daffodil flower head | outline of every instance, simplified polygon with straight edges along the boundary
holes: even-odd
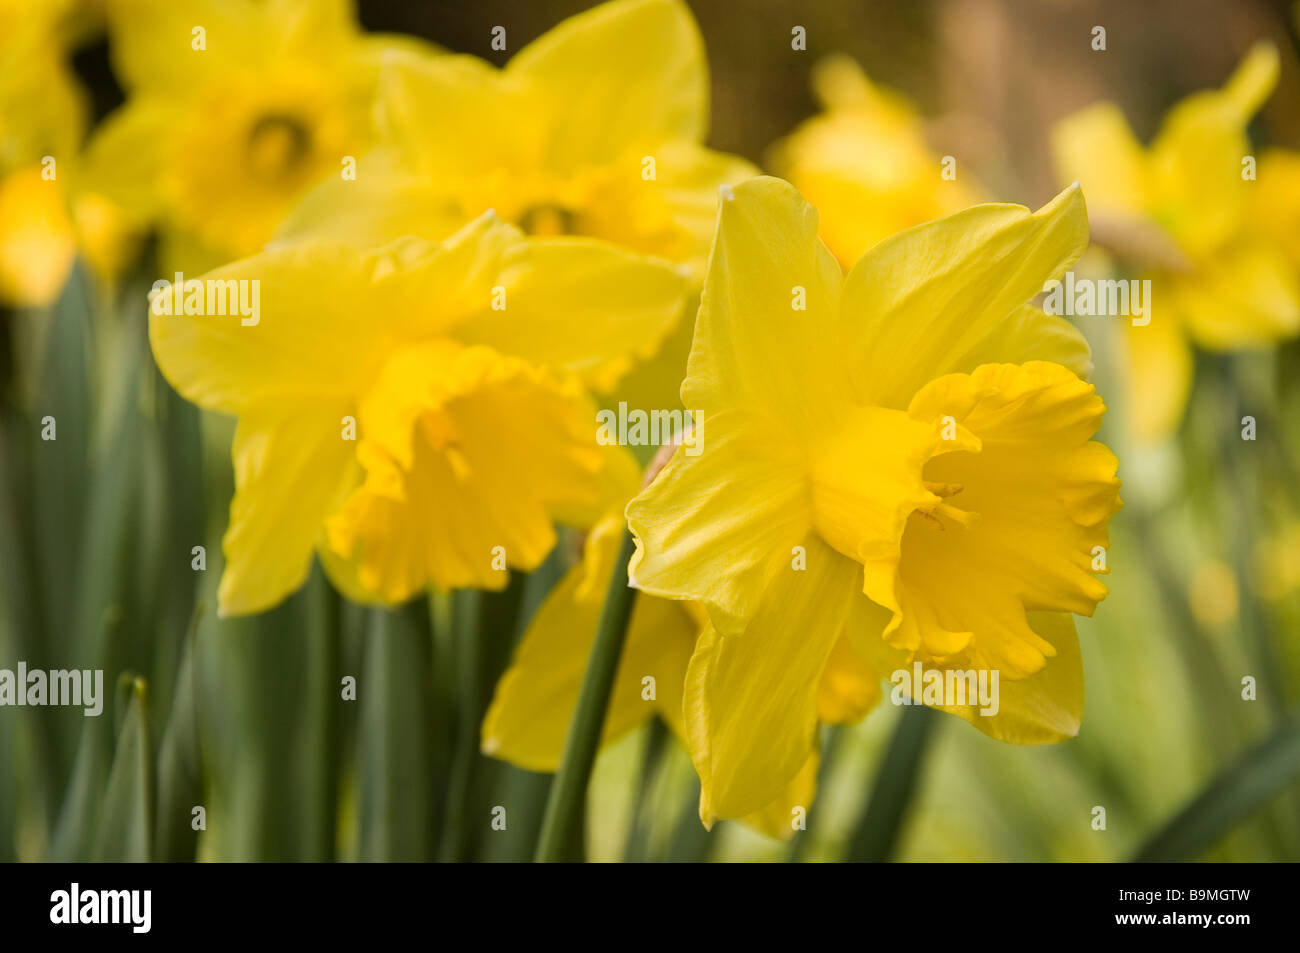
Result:
[[[943,160],[926,142],[921,116],[902,95],[872,83],[856,62],[840,54],[819,61],[813,71],[813,87],[824,109],[772,149],[771,166],[823,211],[821,220],[822,238],[843,265],[849,267],[877,242],[905,228],[954,212],[978,200],[979,187],[969,184],[964,169],[958,177],[955,164],[945,177]]]
[[[1105,408],[1089,383],[1088,347],[1072,326],[1028,303],[1047,281],[1064,273],[1088,244],[1083,194],[1073,186],[1035,213],[1013,205],[981,205],[901,233],[877,245],[845,275],[818,236],[818,214],[789,183],[760,177],[739,185],[722,202],[682,398],[709,422],[701,455],[678,454],[626,510],[638,547],[628,570],[635,586],[658,596],[701,601],[711,617],[689,664],[684,702],[687,736],[702,783],[701,818],[740,817],[772,801],[813,753],[828,659],[846,650],[884,677],[905,665],[1000,672],[1001,711],[985,718],[970,704],[941,704],[997,738],[1020,743],[1055,741],[1076,733],[1082,709],[1082,673],[1070,613],[1090,614],[1107,591],[1095,575],[1118,499],[1115,457],[1092,439]]]
[[[371,116],[380,56],[389,46],[417,46],[416,41],[367,37],[357,29],[349,0],[207,0],[181,5],[159,0],[112,0],[107,7],[115,70],[129,93],[128,103],[108,118],[89,145],[90,175],[95,186],[146,224],[158,224],[178,270],[193,271],[259,250],[305,190],[327,175],[342,177],[346,165],[372,142]]]
[[[1295,204],[1295,187],[1278,156],[1257,170],[1246,126],[1275,87],[1279,69],[1277,50],[1269,42],[1256,45],[1221,89],[1196,92],[1171,108],[1149,148],[1138,143],[1117,105],[1100,102],[1062,121],[1053,132],[1053,153],[1062,181],[1080,180],[1091,201],[1097,240],[1112,250],[1130,272],[1153,281],[1149,320],[1141,326],[1128,325],[1124,338],[1135,437],[1147,443],[1166,438],[1180,423],[1192,380],[1192,344],[1215,351],[1266,347],[1300,332],[1300,283],[1294,225],[1279,225],[1277,215]]]
[[[363,242],[384,241],[405,233],[439,239],[488,207],[532,235],[577,234],[602,238],[642,252],[686,264],[700,274],[711,234],[714,194],[719,183],[739,181],[755,172],[745,161],[703,148],[708,119],[708,79],[702,39],[686,5],[678,0],[615,0],[568,19],[515,54],[502,70],[473,56],[435,56],[396,52],[385,58],[380,95],[381,137],[378,149],[362,162],[371,171],[355,183],[329,182],[314,190],[285,226],[285,236],[330,235]]]
[[[223,548],[226,559],[218,605],[224,614],[256,612],[273,606],[304,582],[314,550],[341,591],[362,602],[397,603],[429,587],[503,587],[509,568],[534,569],[555,543],[554,521],[588,526],[599,516],[602,458],[595,438],[596,416],[584,388],[647,341],[656,340],[675,321],[685,294],[685,280],[673,266],[585,238],[530,239],[488,212],[442,243],[410,237],[367,252],[347,243],[313,242],[273,248],[205,275],[199,288],[258,281],[260,314],[255,322],[234,314],[170,314],[155,301],[150,320],[151,345],[162,373],[188,400],[239,418],[233,445],[236,491]]]

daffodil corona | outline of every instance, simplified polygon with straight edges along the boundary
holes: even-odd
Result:
[[[976,704],[943,705],[995,737],[1018,743],[1049,743],[1075,734],[1082,714],[1082,669],[1071,613],[1090,614],[1107,590],[1096,577],[1111,515],[1119,505],[1115,457],[1092,438],[1105,408],[1090,384],[1088,347],[1071,325],[1027,303],[1048,280],[1061,276],[1088,244],[1087,218],[1080,189],[1069,188],[1037,213],[1012,205],[983,205],[901,233],[874,246],[845,276],[818,236],[818,214],[787,182],[761,177],[741,184],[722,204],[682,397],[686,406],[702,408],[709,428],[699,457],[678,454],[626,510],[638,546],[629,570],[634,585],[651,594],[701,602],[710,616],[687,668],[683,707],[686,736],[702,782],[701,819],[743,816],[773,801],[813,758],[829,663],[846,654],[883,677],[900,668],[995,670],[1001,675],[998,714],[982,717]]]

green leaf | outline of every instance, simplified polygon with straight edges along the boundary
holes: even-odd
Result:
[[[431,771],[432,753],[431,699],[432,693],[431,638],[428,601],[421,597],[396,610],[375,609],[363,669],[357,681],[357,699],[362,708],[358,740],[360,835],[360,859],[364,861],[416,861],[432,859],[435,831],[435,802]]]
[[[1217,777],[1139,851],[1134,860],[1138,862],[1172,862],[1193,860],[1216,843],[1233,828],[1265,804],[1300,776],[1300,719],[1293,718],[1283,724],[1266,740]]]
[[[158,790],[155,859],[167,862],[195,860],[199,832],[192,828],[193,808],[202,805],[202,762],[199,745],[198,697],[194,672],[194,644],[203,607],[201,603],[195,606],[185,642],[185,650],[177,676],[171,709],[159,748],[158,765]]]
[[[868,803],[850,843],[848,859],[854,862],[882,862],[892,859],[933,731],[942,715],[918,704],[903,708],[878,774]]]
[[[152,858],[153,824],[153,760],[151,748],[147,690],[143,679],[135,678],[129,682],[129,698],[105,795],[92,857],[96,862],[146,862]]]

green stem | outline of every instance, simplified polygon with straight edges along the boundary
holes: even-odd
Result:
[[[599,743],[635,597],[627,576],[627,567],[635,548],[631,534],[625,529],[617,561],[610,581],[575,712],[568,734],[562,761],[548,801],[535,858],[539,862],[556,862],[569,859],[571,845],[580,828],[586,792]]]
[[[922,705],[904,707],[876,778],[871,797],[850,843],[848,859],[854,862],[885,862],[893,856],[929,741],[940,715]]]

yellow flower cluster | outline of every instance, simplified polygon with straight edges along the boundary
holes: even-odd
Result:
[[[1125,332],[1139,432],[1160,437],[1178,422],[1190,382],[1191,343],[1217,350],[1266,345],[1300,331],[1300,157],[1278,150],[1253,159],[1245,127],[1277,81],[1277,51],[1259,46],[1224,87],[1176,105],[1149,149],[1136,142],[1117,106],[1097,105],[1061,123],[1053,139],[1064,191],[1037,210],[982,202],[984,189],[945,178],[914,107],[841,57],[819,65],[813,81],[825,109],[771,150],[772,179],[744,159],[708,149],[709,85],[703,38],[682,0],[613,0],[565,21],[497,66],[406,38],[363,33],[347,0],[108,0],[107,23],[115,70],[129,97],[81,147],[85,115],[58,39],[60,4],[46,17],[0,15],[0,297],[17,304],[46,302],[62,283],[77,245],[66,193],[43,187],[42,157],[70,156],[86,255],[95,221],[159,234],[162,274],[198,281],[195,307],[161,283],[150,301],[149,342],[161,373],[190,402],[238,418],[232,450],[235,477],[218,603],[224,615],[266,611],[300,588],[317,557],[336,588],[358,603],[394,605],[434,589],[499,587],[548,558],[564,525],[584,533],[583,555],[539,608],[498,688],[482,728],[484,751],[534,771],[558,768],[611,575],[625,572],[638,593],[602,732],[609,741],[655,714],[689,751],[702,783],[701,819],[741,818],[778,837],[815,792],[819,725],[862,719],[895,672],[994,675],[998,702],[921,698],[1005,742],[1038,745],[1074,736],[1084,713],[1082,661],[1073,615],[1091,615],[1104,596],[1110,519],[1120,506],[1116,456],[1094,438],[1104,414],[1083,335],[1034,301],[1089,248],[1089,210],[1118,265],[1158,281],[1155,320]],[[646,484],[630,451],[597,442],[596,401],[659,352],[683,320],[693,337],[679,386],[698,430]],[[225,302],[250,287],[255,311],[209,307],[215,288]],[[630,567],[616,564],[627,531],[637,543]]]

